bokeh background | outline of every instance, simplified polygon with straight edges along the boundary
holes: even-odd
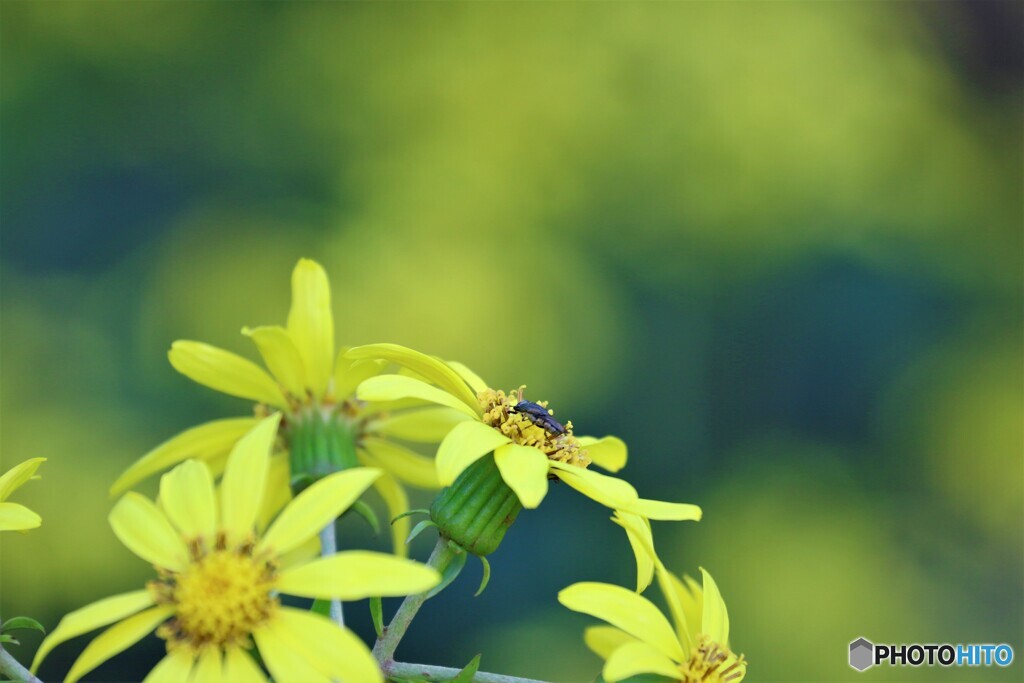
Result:
[[[118,543],[107,526],[108,485],[137,456],[192,423],[247,412],[249,406],[192,384],[169,368],[165,353],[174,338],[200,339],[252,355],[241,326],[284,321],[290,269],[301,255],[324,262],[332,279],[339,343],[398,342],[468,363],[497,387],[527,386],[585,433],[618,433],[632,448],[625,476],[649,497],[700,503],[704,522],[655,525],[660,551],[674,570],[712,570],[730,606],[734,647],[749,657],[751,681],[898,680],[1020,680],[1024,653],[1024,364],[1022,360],[1022,6],[1009,2],[887,3],[445,4],[5,2],[0,7],[2,354],[0,470],[31,456],[47,456],[42,478],[15,495],[44,516],[40,531],[2,536],[0,614],[30,614],[52,627],[63,613],[98,598],[138,587],[152,572]],[[425,609],[399,651],[404,660],[459,666],[482,650],[484,669],[561,681],[592,681],[600,663],[581,644],[586,618],[559,607],[555,593],[576,580],[634,581],[629,545],[603,508],[556,486],[540,510],[523,514],[495,557],[491,588],[474,600],[478,566]],[[877,669],[858,675],[847,666],[847,644],[862,634],[877,642],[1008,642],[1019,658],[1008,670]],[[91,680],[137,680],[162,653],[152,638],[93,673]],[[41,672],[56,681],[89,638],[81,638],[53,653]],[[353,545],[386,546],[353,523],[347,537]],[[364,604],[347,611],[364,636],[372,633]],[[30,635],[16,654],[27,662],[40,639]],[[425,558],[426,535],[411,550]]]

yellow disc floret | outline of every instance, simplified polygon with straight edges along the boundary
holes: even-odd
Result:
[[[273,616],[280,603],[272,592],[276,579],[276,569],[272,562],[253,556],[253,545],[249,543],[233,549],[220,548],[197,557],[181,573],[164,573],[160,580],[148,584],[158,603],[174,606],[175,616],[157,631],[158,636],[168,641],[168,649],[184,645],[197,653],[208,646],[223,647],[234,645],[245,647],[251,644],[249,635]]]
[[[712,641],[707,636],[701,635],[697,644],[694,648],[689,660],[680,665],[681,683],[728,683],[741,680],[746,672],[746,662],[742,655],[738,657],[731,652],[728,648]]]
[[[528,415],[512,410],[521,397],[523,386],[517,391],[512,391],[507,394],[503,391],[490,389],[480,392],[477,396],[484,413],[482,417],[483,422],[499,431],[514,443],[539,449],[550,459],[585,468],[591,463],[591,459],[573,433],[572,421],[564,423],[565,433],[557,434],[535,423]],[[548,407],[547,401],[536,402],[551,415],[555,414]]]

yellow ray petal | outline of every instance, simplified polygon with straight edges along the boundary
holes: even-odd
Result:
[[[155,629],[161,623],[173,614],[173,608],[168,606],[154,607],[126,619],[108,629],[91,641],[75,662],[65,679],[65,683],[74,683],[87,673],[117,654],[123,651],[140,640]]]
[[[257,516],[264,498],[271,451],[276,439],[281,414],[277,413],[260,421],[258,425],[237,442],[230,455],[221,484],[220,494],[221,502],[221,528],[229,535],[229,540],[238,541],[253,533]]]
[[[257,519],[257,530],[261,533],[268,527],[270,523],[292,498],[290,483],[290,469],[289,454],[285,452],[278,452],[271,456],[267,477],[266,490]]]
[[[117,480],[110,489],[110,496],[119,495],[141,480],[189,458],[208,460],[228,451],[237,440],[256,425],[258,420],[254,418],[232,418],[208,422],[189,429],[179,434],[147,453],[127,469]]]
[[[39,515],[23,505],[3,501],[0,505],[0,531],[22,531],[39,527],[42,521]]]
[[[178,571],[183,570],[189,558],[187,546],[181,536],[174,528],[163,512],[151,501],[143,496],[134,492],[128,492],[117,502],[109,515],[108,520],[115,534],[127,548],[141,558],[158,567]]]
[[[308,386],[305,367],[300,353],[288,331],[280,326],[265,326],[254,328],[243,327],[242,333],[251,338],[256,345],[267,367],[279,383],[291,394],[303,401],[307,395],[306,387]]]
[[[636,638],[612,626],[593,626],[585,629],[584,634],[584,640],[588,648],[603,659],[607,659],[611,653],[626,643],[639,642]]]
[[[332,375],[334,348],[334,328],[329,283],[326,273],[317,262],[307,259],[300,259],[292,274],[292,301],[287,322],[287,328],[299,352],[306,370],[306,379],[316,396],[323,396]]]
[[[10,494],[16,489],[32,478],[39,466],[46,461],[46,458],[32,458],[16,465],[0,476],[0,502],[5,501]]]
[[[473,419],[464,412],[445,407],[430,407],[388,416],[368,424],[368,431],[408,441],[422,443],[438,443],[458,424]]]
[[[470,387],[474,392],[479,393],[487,390],[489,386],[482,378],[462,363],[455,361],[447,361],[447,363]]]
[[[254,363],[237,355],[201,342],[180,340],[174,342],[168,356],[172,365],[178,372],[203,385],[223,393],[283,408],[288,404],[278,385],[266,372]]]
[[[608,657],[602,672],[604,679],[610,683],[614,683],[641,674],[653,674],[676,678],[680,675],[678,666],[667,656],[655,648],[643,642],[634,642],[625,644],[617,649]]]
[[[625,530],[636,560],[637,568],[637,585],[636,592],[641,593],[649,587],[654,578],[655,565],[653,557],[653,538],[649,522],[644,518],[637,515],[617,510],[612,520],[620,523],[623,518],[629,516],[631,524],[622,524]]]
[[[382,373],[389,365],[388,361],[370,359],[362,360],[353,360],[345,357],[346,349],[341,349],[335,362],[333,395],[340,401],[352,396],[360,384],[367,379]]]
[[[409,510],[409,501],[404,489],[394,477],[386,473],[380,478],[373,485],[383,500],[388,511],[388,519],[393,520],[399,515]],[[411,519],[407,516],[391,523],[391,527],[393,547],[393,552],[400,557],[407,557],[408,549],[405,541],[410,532]]]
[[[528,509],[536,508],[546,495],[548,488],[548,465],[550,461],[544,453],[535,448],[514,444],[505,444],[495,449],[494,458],[504,481],[516,494],[523,506]]]
[[[207,647],[200,654],[192,673],[192,678],[188,683],[221,683],[226,680],[223,677],[221,649],[218,647]],[[226,683],[234,683],[232,680]]]
[[[188,460],[162,476],[160,484],[160,505],[167,516],[181,534],[188,538],[203,538],[209,541],[215,534],[217,522],[216,504],[212,477],[207,466],[199,460]]]
[[[414,452],[402,446],[379,438],[367,436],[363,438],[362,444],[374,466],[383,468],[404,482],[417,487],[428,489],[435,489],[440,488],[435,460]]]
[[[144,679],[143,683],[180,683],[190,680],[194,659],[192,655],[187,648],[176,648],[163,657]]]
[[[282,555],[299,546],[320,532],[327,524],[332,523],[345,510],[360,497],[381,474],[381,470],[368,468],[353,468],[324,477],[310,486],[297,496],[279,515],[257,546],[257,551],[268,550],[277,555]]]
[[[282,572],[277,585],[282,592],[303,597],[337,598],[343,600],[358,600],[373,596],[390,597],[420,593],[434,587],[440,580],[440,575],[433,569],[422,564],[387,554],[368,551],[345,551]]]
[[[230,647],[226,652],[224,660],[224,680],[228,683],[266,683],[266,677],[250,655],[240,648]]]
[[[511,441],[495,429],[477,421],[471,421],[456,425],[440,444],[436,458],[439,482],[443,486],[451,485],[462,471],[483,456],[501,446]]]
[[[664,654],[678,661],[683,661],[684,654],[669,622],[653,603],[628,589],[613,585],[593,582],[575,583],[562,590],[558,596],[559,601],[569,609],[596,617],[655,647]]]
[[[676,521],[699,521],[702,517],[702,511],[700,507],[692,504],[676,503],[645,499],[639,499],[625,508],[630,512],[653,520]]]
[[[394,344],[382,343],[362,346],[351,349],[346,355],[351,359],[364,359],[368,358],[385,359],[414,371],[458,399],[477,415],[483,414],[475,394],[457,372],[440,360],[409,348]]]
[[[35,673],[45,656],[56,646],[66,641],[93,630],[102,627],[145,609],[153,604],[153,599],[148,590],[140,590],[106,598],[88,605],[65,615],[54,630],[42,641],[32,664],[31,671]]]
[[[598,439],[594,437],[583,436],[578,439],[580,443],[586,450],[593,463],[610,472],[617,472],[625,466],[627,461],[627,448],[625,443],[619,438],[612,436],[608,436]]]
[[[703,589],[703,603],[702,632],[712,640],[723,645],[728,644],[729,630],[729,621],[727,609],[716,583],[710,574],[701,566]]]
[[[308,661],[322,674],[332,679],[346,683],[380,683],[383,679],[376,661],[365,644],[349,631],[340,627],[321,615],[283,606],[275,619],[274,627],[279,636],[289,643],[294,651]]]
[[[272,620],[268,625],[253,634],[259,653],[270,672],[275,683],[328,683],[329,679],[317,671],[308,660],[303,657],[292,647],[289,639],[283,634],[282,629],[276,628]]]
[[[322,550],[319,536],[313,536],[301,545],[295,548],[277,559],[278,570],[283,571],[295,566],[305,564],[320,556]]]
[[[445,406],[455,409],[474,419],[478,418],[478,413],[464,403],[447,392],[417,379],[400,375],[389,374],[371,377],[360,384],[355,393],[360,400],[372,402],[386,402],[412,398]]]
[[[550,466],[553,470],[557,470],[558,477],[568,485],[595,501],[613,509],[629,509],[638,501],[638,496],[634,488],[625,481],[575,466],[551,460]]]

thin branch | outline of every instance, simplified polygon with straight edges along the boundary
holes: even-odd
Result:
[[[321,530],[319,536],[321,544],[321,557],[327,557],[333,555],[337,552],[337,546],[335,526],[335,520],[331,520],[331,522]],[[344,627],[344,619],[343,606],[340,600],[336,599],[332,599],[330,605],[330,618],[340,626]]]
[[[26,669],[8,652],[2,647],[0,647],[0,673],[6,678],[21,683],[42,683],[39,679]]]
[[[460,673],[460,669],[428,665],[396,662],[392,661],[383,667],[385,675],[399,678],[406,677],[433,682],[450,681]],[[471,680],[475,683],[546,683],[538,680],[491,673],[477,672]]]

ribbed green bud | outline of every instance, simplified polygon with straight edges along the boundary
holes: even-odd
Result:
[[[311,407],[298,414],[290,417],[283,432],[290,452],[291,482],[293,491],[297,493],[322,477],[346,469],[359,466],[356,451],[357,426],[339,414],[326,413],[315,407]]]
[[[522,508],[517,496],[505,483],[494,461],[493,455],[488,454],[463,471],[453,484],[438,495],[431,506],[431,518],[438,526],[442,536],[452,540],[468,552],[483,557],[495,551]]]

